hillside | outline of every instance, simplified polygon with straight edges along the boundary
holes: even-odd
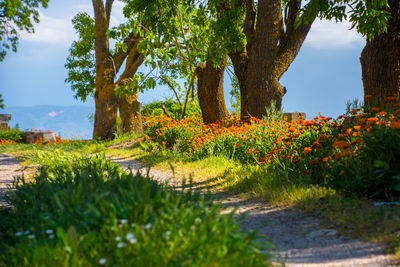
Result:
[[[16,126],[23,130],[28,130],[34,128],[42,131],[49,130],[54,131],[55,133],[63,138],[84,139],[90,139],[92,136],[93,124],[88,117],[94,112],[94,107],[82,106],[45,106],[19,107],[8,107],[0,113],[8,113],[12,114],[12,118],[10,122],[10,126],[14,127]]]

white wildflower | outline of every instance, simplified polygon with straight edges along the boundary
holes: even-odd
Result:
[[[120,236],[116,236],[118,237],[115,237],[116,242],[117,241],[121,241],[122,238]]]
[[[146,228],[144,229],[149,229],[153,226],[151,225],[153,224],[149,223],[144,226]]]
[[[35,239],[35,235],[31,234],[33,235],[29,235],[28,238],[31,239]]]
[[[54,233],[55,232],[51,229],[48,229],[45,231],[47,235],[48,233],[49,235]]]
[[[172,232],[168,231],[165,233],[165,236],[168,240],[170,237],[171,233]]]
[[[119,248],[122,248],[126,246],[126,244],[121,242],[117,244],[118,249]]]
[[[107,261],[105,258],[100,258],[99,261],[100,266],[101,265],[105,265]]]
[[[52,234],[50,235],[49,236],[50,239],[54,239],[55,236]]]
[[[24,235],[28,235],[30,232],[31,231],[27,230],[24,232]]]
[[[137,243],[137,239],[135,238],[131,238],[133,239],[129,239],[129,241],[132,245],[133,244]]]
[[[121,219],[120,222],[122,224],[127,224],[128,222],[128,220],[126,219]]]
[[[24,233],[21,232],[18,232],[14,235],[16,236],[20,236]]]
[[[132,222],[131,227],[135,227],[135,223],[133,223]]]
[[[128,240],[136,238],[134,237],[136,236],[132,233],[128,233],[126,236],[127,241]]]

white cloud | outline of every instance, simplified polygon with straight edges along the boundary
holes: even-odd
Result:
[[[126,20],[123,13],[123,7],[126,5],[122,2],[114,2],[112,9],[110,20],[110,26],[113,27],[117,26],[124,22],[126,22]]]
[[[305,41],[305,45],[317,48],[336,48],[351,47],[363,43],[365,38],[361,35],[354,29],[350,30],[351,26],[351,23],[347,21],[337,23],[334,21],[320,20],[316,20],[313,24],[311,29]]]
[[[31,34],[30,33],[22,32],[20,38],[25,41],[37,42],[55,44],[64,44],[69,46],[74,39],[76,38],[76,34],[74,30],[71,22],[71,18],[56,18],[44,15],[41,12],[40,17],[40,23],[35,25],[35,33]]]

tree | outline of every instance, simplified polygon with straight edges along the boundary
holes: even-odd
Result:
[[[196,80],[197,86],[198,98],[204,122],[209,123],[224,120],[229,113],[226,109],[223,88],[223,80],[227,54],[222,38],[215,34],[216,19],[212,11],[205,6],[194,1],[158,0],[148,1],[129,1],[132,9],[144,17],[146,27],[162,37],[164,45],[158,49],[153,64],[161,67],[161,83],[166,84],[174,91],[178,101],[183,106],[182,117],[183,119],[190,96],[194,99]],[[177,91],[174,87],[178,83],[172,79],[184,79],[187,89],[182,104],[179,98]]]
[[[76,93],[76,97],[85,101],[88,95],[94,94],[96,106],[93,137],[103,139],[112,139],[116,130],[116,121],[118,109],[121,117],[121,132],[141,131],[142,126],[138,96],[139,92],[137,82],[134,77],[139,67],[144,61],[147,52],[140,51],[138,46],[144,38],[144,32],[138,23],[132,20],[127,24],[121,24],[120,27],[110,32],[109,25],[113,0],[109,0],[105,3],[101,0],[93,0],[94,14],[94,19],[82,12],[73,19],[74,27],[79,35],[79,41],[73,43],[65,66],[69,71],[66,81],[71,83],[72,88]],[[122,41],[118,42],[114,50],[110,50],[110,37]],[[125,67],[121,75],[117,76],[124,63]],[[92,64],[95,58],[96,65]]]
[[[4,100],[2,98],[2,94],[0,94],[0,109],[4,109],[5,107],[4,102],[3,104]]]
[[[313,0],[308,7],[304,7],[302,11],[312,8],[320,13],[320,16],[329,19],[334,19],[337,21],[341,21],[347,17],[352,24],[352,28],[356,28],[358,32],[367,37],[366,45],[362,52],[360,60],[362,68],[362,76],[365,96],[369,95],[372,97],[366,98],[366,105],[373,105],[386,103],[389,97],[395,97],[399,101],[400,93],[400,9],[398,0],[338,0],[330,1],[324,5],[319,4],[317,0]],[[308,16],[304,16],[304,20],[308,20]]]
[[[310,29],[311,25],[317,14],[313,9],[306,13],[312,18],[304,23],[298,24],[301,13],[301,1],[295,0],[282,1],[278,0],[228,0],[222,1],[218,0],[213,2],[217,10],[220,23],[223,24],[228,39],[235,38],[239,44],[239,48],[233,49],[228,53],[233,65],[239,83],[241,96],[241,118],[246,119],[250,116],[261,118],[266,115],[266,108],[275,102],[277,109],[281,108],[282,97],[286,92],[286,88],[279,83],[280,79],[287,70],[297,55]],[[228,29],[239,25],[237,34],[232,34]],[[237,18],[236,22],[232,22],[232,18]],[[244,14],[241,18],[238,14]],[[241,34],[244,38],[240,38]]]
[[[47,7],[49,0],[5,0],[0,2],[0,44],[1,42],[0,51],[0,61],[3,61],[7,53],[7,50],[17,51],[18,39],[18,31],[26,31],[30,33],[34,33],[33,22],[39,23],[39,15],[38,8],[41,6],[45,8]]]
[[[400,94],[400,4],[399,0],[388,0],[389,7],[382,8],[382,10],[390,13],[390,17],[386,25],[387,25],[386,31],[373,37],[367,38],[366,45],[362,51],[360,60],[362,68],[362,77],[364,88],[364,95],[371,95],[371,97],[364,100],[367,105],[379,105],[388,102],[388,97],[395,97],[399,102]]]

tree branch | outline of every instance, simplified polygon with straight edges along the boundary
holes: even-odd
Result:
[[[244,0],[245,10],[246,13],[244,25],[244,32],[248,41],[248,43],[252,43],[253,39],[254,41],[255,29],[256,7],[255,6],[254,0]]]
[[[180,100],[179,96],[174,87],[170,82],[165,76],[162,76],[160,77],[163,82],[167,84],[174,93],[178,102],[181,107],[182,105],[182,104]]]
[[[299,14],[301,6],[300,2],[296,0],[293,0],[289,2],[285,12],[285,19],[286,30],[283,34],[280,39],[279,49],[275,63],[276,75],[280,78],[287,70],[297,55],[310,29],[315,17],[310,21],[308,23],[304,23],[297,27],[296,26],[296,22],[299,18]]]
[[[107,0],[106,3],[105,7],[106,11],[107,24],[109,24],[110,20],[110,16],[113,3],[114,0]]]
[[[130,50],[128,57],[126,61],[126,67],[124,71],[116,83],[116,85],[120,85],[121,84],[125,85],[127,80],[131,81],[130,80],[136,72],[137,70],[143,62],[146,56],[140,53],[139,53],[136,47],[135,47]]]
[[[124,43],[127,47],[126,53],[122,50],[124,49],[119,49],[113,57],[114,62],[116,71],[118,74],[118,72],[127,56],[128,56],[131,50],[132,49],[136,48],[138,44],[143,38],[138,34],[135,35],[132,31],[126,39],[125,37]]]

